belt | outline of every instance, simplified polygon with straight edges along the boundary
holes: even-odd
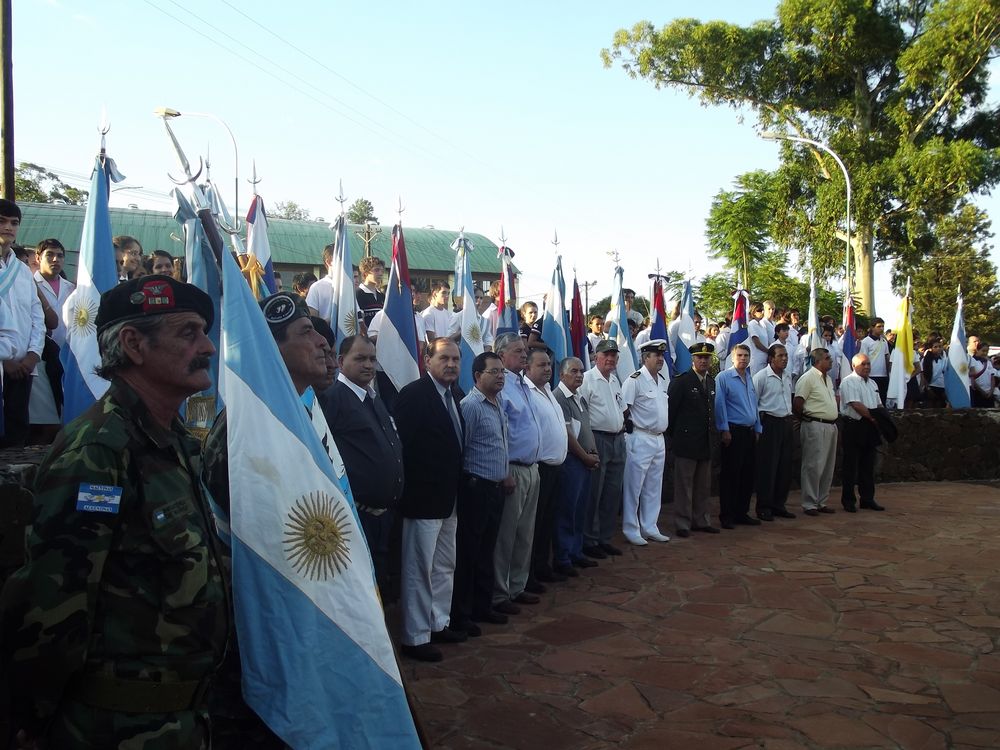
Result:
[[[510,464],[527,468],[530,468],[536,465],[535,463],[529,463],[517,461],[509,461]]]
[[[599,434],[612,437],[624,434],[624,429],[617,432],[606,431],[593,429],[592,432],[596,434]]]
[[[501,486],[502,482],[498,481],[489,480],[468,472],[463,472],[464,479],[469,483],[481,483],[494,488],[497,488]]]
[[[837,424],[837,420],[827,420],[813,417],[802,414],[801,419],[809,422],[816,422],[833,425]]]
[[[792,419],[794,415],[790,414],[783,416],[779,416],[766,412],[761,412],[760,414],[761,418],[766,418],[775,420],[779,420],[783,421]]]
[[[656,431],[641,427],[637,425],[633,425],[634,429],[656,436],[660,436],[664,433],[661,431]]]
[[[359,504],[354,505],[358,511],[366,513],[377,517],[382,515],[390,509],[386,508],[376,508]]]
[[[729,431],[732,431],[736,429],[743,430],[753,430],[754,425],[745,425],[741,424],[729,423]]]
[[[209,677],[198,681],[161,682],[139,679],[126,679],[100,674],[84,674],[74,679],[68,690],[69,696],[89,706],[110,711],[135,714],[168,713],[197,709],[202,706],[210,684]]]

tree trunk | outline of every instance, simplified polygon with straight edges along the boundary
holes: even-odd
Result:
[[[869,318],[876,315],[874,293],[874,238],[871,229],[866,227],[859,227],[859,232],[852,239],[854,254],[853,282],[852,290],[856,296],[856,302]]]

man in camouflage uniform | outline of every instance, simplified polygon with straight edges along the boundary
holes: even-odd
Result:
[[[214,319],[209,297],[194,287],[157,274],[125,282],[102,296],[96,322],[102,358],[100,374],[112,380],[108,393],[62,431],[38,471],[27,563],[10,578],[1,597],[3,656],[18,744],[24,747],[165,750],[209,747],[209,725],[204,699],[210,677],[222,661],[230,629],[228,595],[211,514],[199,477],[198,446],[176,416],[184,398],[209,386],[208,364],[215,349],[206,335]]]
[[[304,301],[297,295],[280,292],[261,300],[261,308],[297,392],[302,396],[310,386],[318,387],[327,381],[327,341],[317,328]],[[241,682],[242,673],[238,646],[234,638],[209,696],[209,706],[212,723],[213,750],[280,750],[284,744],[243,700]],[[222,516],[228,519],[230,510],[228,459],[228,435],[226,413],[223,409],[206,439],[204,454],[204,478]],[[231,557],[226,549],[226,571],[231,581]]]

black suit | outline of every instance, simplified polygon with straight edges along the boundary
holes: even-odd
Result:
[[[696,373],[691,369],[671,380],[668,389],[668,425],[667,434],[670,440],[670,448],[675,457],[674,469],[675,485],[674,497],[675,529],[680,530],[709,526],[708,496],[710,489],[711,461],[714,421],[715,381],[710,375],[706,375],[704,387]]]
[[[430,375],[426,374],[419,379],[405,386],[398,395],[394,404],[393,413],[403,449],[405,483],[400,509],[404,518],[425,519],[449,518],[454,509],[462,467],[462,447],[438,390]],[[464,423],[459,405],[464,396],[458,386],[452,385],[451,389],[459,419],[464,432]]]

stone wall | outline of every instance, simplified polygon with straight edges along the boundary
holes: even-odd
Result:
[[[893,412],[899,432],[899,439],[884,448],[880,482],[894,482],[976,480],[1000,480],[1000,409],[976,409],[957,411],[936,409]]]

